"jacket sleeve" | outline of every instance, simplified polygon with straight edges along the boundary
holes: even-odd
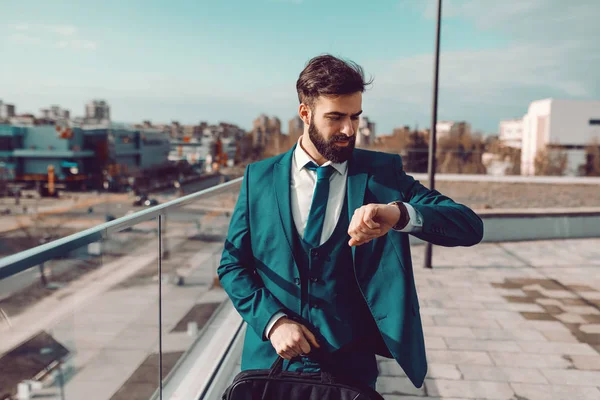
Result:
[[[257,335],[266,341],[265,330],[270,320],[277,312],[286,310],[284,306],[266,289],[260,277],[256,274],[254,266],[254,259],[251,246],[251,234],[249,224],[249,209],[248,198],[250,166],[247,166],[236,205],[232,214],[227,237],[217,273],[222,286],[228,295],[236,309],[248,325],[253,328]]]
[[[404,200],[420,213],[423,219],[422,231],[411,233],[415,236],[430,243],[446,247],[463,246],[473,246],[482,240],[484,231],[483,222],[478,215],[465,205],[457,203],[448,197],[435,190],[430,190],[403,170],[401,156],[395,156],[394,161],[399,186],[404,196]]]

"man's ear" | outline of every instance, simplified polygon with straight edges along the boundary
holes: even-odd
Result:
[[[300,103],[298,111],[298,114],[302,120],[306,125],[309,125],[311,120],[311,114],[312,112],[309,106],[304,103]]]

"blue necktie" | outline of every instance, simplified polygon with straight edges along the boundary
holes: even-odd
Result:
[[[320,244],[321,236],[324,224],[325,215],[329,194],[329,179],[334,170],[331,165],[319,167],[313,162],[309,162],[305,167],[310,170],[317,172],[317,179],[312,201],[304,234],[304,241],[312,247],[318,247]]]

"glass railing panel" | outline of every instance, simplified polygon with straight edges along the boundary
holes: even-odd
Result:
[[[9,395],[15,398],[78,399],[108,400],[148,398],[159,388],[159,329],[158,310],[159,288],[158,263],[158,218],[150,215],[131,223],[100,230],[98,235],[83,233],[43,245],[53,250],[10,264],[11,257],[0,259],[1,271],[6,271],[6,265],[26,266],[33,259],[44,260],[19,273],[0,280],[0,397]]]
[[[163,379],[167,384],[203,334],[212,335],[212,331],[206,332],[209,324],[218,314],[223,302],[228,301],[226,294],[220,287],[216,275],[216,270],[220,260],[232,212],[239,194],[240,182],[236,181],[186,202],[186,196],[193,196],[192,192],[184,193],[180,191],[174,195],[184,200],[179,204],[168,208],[161,217],[162,241],[162,255],[161,259],[162,277],[162,341]]]

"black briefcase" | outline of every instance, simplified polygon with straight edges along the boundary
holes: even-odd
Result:
[[[262,369],[241,371],[235,378],[233,382],[226,390],[222,397],[223,400],[355,400],[383,400],[382,396],[367,385],[359,385],[343,377],[335,376],[330,372],[332,367],[327,367],[327,363],[320,363],[321,372],[316,373],[296,372],[283,371],[283,358],[278,357],[270,369]]]

